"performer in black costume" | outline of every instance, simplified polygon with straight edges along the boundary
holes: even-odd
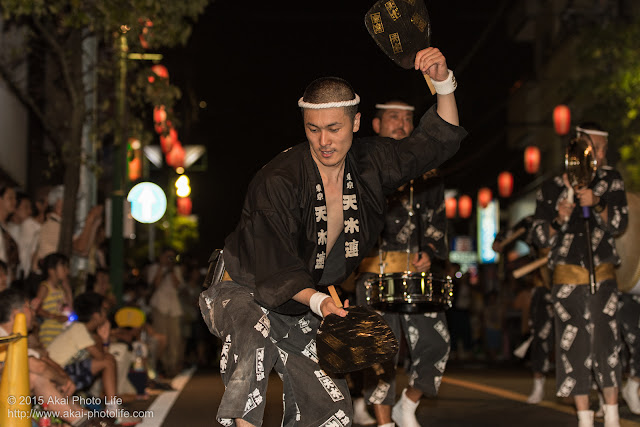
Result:
[[[307,141],[282,152],[258,172],[250,184],[237,228],[226,240],[223,256],[228,278],[212,285],[200,297],[200,307],[210,330],[222,340],[221,374],[226,388],[216,418],[222,425],[259,426],[262,422],[269,371],[276,369],[284,383],[284,426],[351,426],[352,406],[345,379],[327,375],[319,366],[315,350],[315,336],[322,317],[331,313],[346,316],[320,288],[342,282],[373,246],[383,225],[386,195],[404,183],[436,167],[455,153],[466,132],[459,126],[454,94],[455,85],[443,55],[436,48],[428,48],[417,53],[415,66],[440,84],[435,106],[426,113],[412,136],[394,145],[380,138],[352,139],[360,124],[359,98],[347,82],[337,78],[322,78],[311,83],[298,103],[302,110]]]
[[[605,427],[619,426],[618,407],[618,392],[621,380],[621,368],[619,353],[621,344],[617,319],[618,294],[614,267],[621,262],[615,248],[614,237],[623,231],[627,224],[628,216],[624,183],[619,172],[606,165],[607,140],[600,129],[581,127],[579,138],[585,138],[592,147],[598,166],[595,176],[587,188],[575,189],[575,204],[571,199],[572,189],[566,173],[547,181],[538,192],[534,226],[534,241],[539,247],[550,247],[549,266],[553,272],[551,293],[555,312],[556,346],[556,379],[557,395],[561,397],[574,396],[580,427],[593,426],[594,412],[589,410],[589,394],[594,380],[604,397]],[[591,245],[595,270],[596,293],[590,293],[587,244]],[[590,214],[588,222],[592,241],[587,243],[582,207],[589,207]]]
[[[446,217],[444,203],[444,186],[442,178],[433,170],[401,187],[387,198],[387,212],[379,246],[373,256],[365,258],[359,267],[360,275],[356,285],[360,295],[358,304],[364,303],[364,283],[381,272],[381,263],[384,273],[396,273],[405,271],[426,272],[439,260],[442,264],[447,257],[446,230]],[[364,371],[364,398],[373,406],[378,426],[390,427],[396,424],[403,427],[419,427],[415,412],[423,395],[436,396],[447,361],[450,347],[450,339],[445,315],[443,311],[415,314],[403,314],[395,312],[380,312],[400,342],[405,336],[411,361],[409,372],[409,386],[402,391],[397,404],[392,408],[396,395],[396,368],[398,358]],[[413,130],[413,107],[402,101],[390,101],[384,104],[376,104],[378,111],[373,121],[374,131],[380,136],[393,138],[392,144],[410,135]],[[407,261],[407,250],[412,254]]]

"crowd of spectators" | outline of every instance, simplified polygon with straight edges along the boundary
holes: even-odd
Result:
[[[122,301],[117,301],[109,275],[108,258],[105,249],[104,210],[102,204],[92,207],[73,235],[72,253],[68,256],[58,251],[65,189],[61,186],[41,188],[32,198],[10,186],[0,185],[0,336],[11,335],[16,314],[24,313],[28,327],[29,358],[28,365],[31,391],[35,402],[59,402],[46,409],[69,415],[62,422],[68,426],[134,425],[142,421],[121,410],[122,399],[147,399],[149,394],[171,389],[171,380],[190,365],[212,366],[217,358],[215,338],[209,334],[199,313],[197,302],[203,281],[203,273],[195,261],[181,259],[173,248],[163,248],[155,261],[142,266],[129,265],[122,288]],[[7,345],[0,344],[0,376],[4,367]],[[106,417],[88,417],[88,410],[102,410]],[[98,400],[63,399],[72,395],[88,397],[95,396]],[[94,402],[84,407],[72,402]]]

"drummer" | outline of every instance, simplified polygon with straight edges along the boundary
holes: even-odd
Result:
[[[345,379],[327,375],[318,364],[315,339],[322,318],[331,313],[346,316],[346,310],[337,307],[330,297],[319,289],[343,281],[372,247],[383,223],[384,193],[440,164],[455,153],[466,132],[459,126],[452,75],[441,52],[435,48],[427,48],[417,53],[415,67],[439,83],[437,105],[424,114],[419,131],[399,145],[391,146],[379,138],[353,140],[360,126],[359,97],[348,82],[336,77],[320,78],[309,84],[298,104],[302,111],[307,140],[281,153],[260,170],[250,183],[239,223],[234,232],[226,238],[223,256],[229,279],[211,285],[200,297],[201,311],[209,329],[224,342],[220,366],[225,389],[216,420],[226,426],[262,426],[269,372],[275,368],[283,382],[284,396],[283,426],[316,427],[320,425],[352,426],[352,406]]]
[[[540,247],[550,247],[549,266],[553,272],[551,293],[555,311],[556,347],[556,384],[558,397],[574,397],[580,427],[593,427],[594,412],[589,409],[589,393],[594,382],[604,395],[605,427],[619,426],[618,393],[621,381],[621,364],[619,358],[620,339],[617,319],[618,295],[614,268],[620,261],[616,251],[613,237],[621,233],[627,225],[628,215],[623,179],[618,171],[606,165],[607,133],[594,124],[578,126],[578,137],[586,139],[593,149],[598,168],[588,188],[575,189],[574,203],[571,199],[573,192],[566,173],[544,183],[538,194],[534,223],[534,243]],[[588,260],[585,223],[581,207],[588,207],[593,259]],[[595,266],[596,294],[590,294],[588,266],[591,260]]]
[[[381,234],[379,252],[373,256],[364,259],[359,268],[361,275],[357,283],[361,294],[366,280],[380,273],[419,272],[428,272],[434,263],[447,259],[446,222],[443,181],[434,170],[401,187],[387,198],[387,211],[384,230]],[[441,312],[406,314],[384,311],[382,315],[391,327],[399,342],[404,333],[408,347],[411,363],[408,374],[409,384],[393,408],[391,406],[396,400],[396,367],[398,358],[364,372],[364,399],[374,405],[374,412],[378,426],[390,427],[396,424],[400,426],[420,426],[414,414],[423,395],[436,396],[448,358],[450,347],[450,339],[445,314]],[[395,100],[376,105],[377,113],[372,123],[374,131],[380,136],[390,138],[389,144],[407,137],[413,133],[414,107],[404,102]],[[411,254],[407,255],[408,248]]]

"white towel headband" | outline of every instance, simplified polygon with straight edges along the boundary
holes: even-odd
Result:
[[[408,105],[396,104],[390,103],[386,103],[388,104],[377,104],[374,106],[378,109],[394,109],[410,111],[414,111],[415,107]]]
[[[304,101],[302,96],[298,102],[298,106],[302,108],[313,109],[323,109],[343,107],[347,107],[357,105],[360,103],[360,97],[355,93],[355,98],[351,100],[323,103],[312,103]]]
[[[576,132],[579,133],[584,133],[590,135],[594,135],[599,136],[608,137],[609,133],[608,132],[595,130],[589,129],[584,129],[578,126],[576,128]]]

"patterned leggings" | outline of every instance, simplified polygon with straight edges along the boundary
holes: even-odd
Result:
[[[553,285],[552,296],[555,312],[556,342],[556,373],[557,395],[563,397],[590,394],[593,379],[600,389],[619,386],[621,382],[621,366],[619,358],[620,342],[618,326],[616,315],[618,304],[618,293],[615,280],[606,280],[597,284],[597,292],[592,296],[588,285]]]
[[[351,425],[352,405],[346,381],[342,378],[331,377],[318,366],[315,340],[320,319],[311,312],[298,316],[288,316],[269,311],[256,303],[250,289],[232,282],[223,282],[212,286],[200,295],[200,306],[203,317],[211,332],[222,340],[223,344],[220,363],[220,371],[226,388],[217,413],[217,421],[224,426],[234,426],[236,417],[261,427],[266,401],[266,394],[269,374],[273,368],[283,381],[284,412],[282,426],[313,426],[342,427]]]

